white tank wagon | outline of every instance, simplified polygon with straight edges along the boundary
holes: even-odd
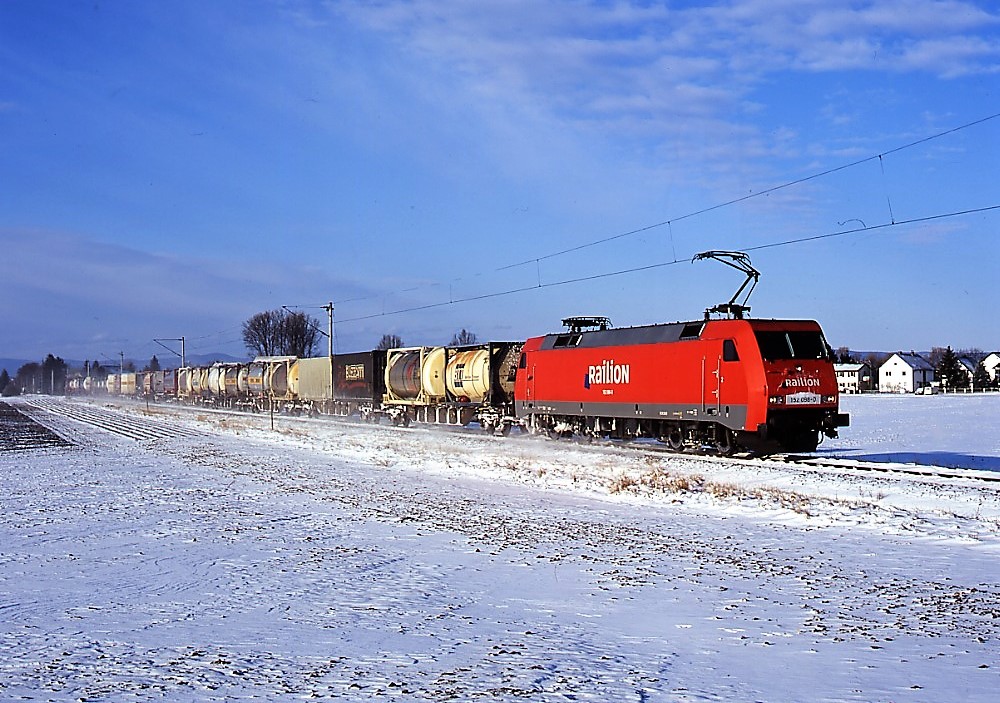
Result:
[[[407,347],[388,350],[384,375],[385,391],[383,402],[386,413],[394,424],[408,425],[411,420],[439,422],[435,419],[427,419],[445,398],[445,349],[441,347]]]
[[[478,345],[458,347],[419,347],[392,349],[388,351],[385,375],[386,390],[384,400],[387,415],[397,424],[407,424],[412,420],[431,423],[461,425],[477,420],[488,431],[499,429],[506,431],[517,421],[513,414],[513,387],[521,344],[512,342],[491,342]]]
[[[224,372],[217,363],[208,368],[207,385],[208,394],[214,398],[221,398],[223,385],[220,382],[220,374],[222,378],[222,383],[224,383]]]

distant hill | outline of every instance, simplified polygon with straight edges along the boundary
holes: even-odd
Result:
[[[0,358],[0,370],[6,369],[11,377],[13,377],[21,366],[29,362],[28,360],[4,358]],[[38,360],[39,364],[42,360]]]
[[[196,354],[187,356],[188,365],[204,366],[218,361],[225,362],[248,362],[248,357],[237,357],[222,353],[212,353],[210,354]],[[6,369],[11,377],[15,375],[20,367],[27,363],[42,363],[44,358],[30,360],[26,359],[0,358],[0,370]],[[164,358],[157,356],[163,368],[176,368],[181,363],[178,357]],[[116,373],[118,366],[117,360],[100,360],[102,366]],[[82,369],[84,360],[64,359],[70,369]],[[149,359],[140,360],[131,360],[126,358],[126,362],[131,361],[139,371],[148,363]]]

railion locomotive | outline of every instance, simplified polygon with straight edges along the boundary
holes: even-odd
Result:
[[[705,446],[725,455],[741,448],[759,453],[815,451],[821,435],[837,437],[837,428],[848,424],[848,417],[838,412],[838,390],[830,351],[817,322],[802,320],[704,320],[610,330],[602,318],[569,318],[567,332],[528,339],[522,349],[515,388],[516,416],[530,431],[563,434],[607,435],[621,438],[650,437],[660,439],[675,450]]]

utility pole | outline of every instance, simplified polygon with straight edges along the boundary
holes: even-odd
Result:
[[[334,306],[331,300],[327,305],[321,307],[328,312],[328,343],[330,374],[330,397],[331,401],[335,401],[335,381],[334,356],[334,341],[333,316]]]
[[[163,344],[163,342],[174,341],[180,342],[181,346],[181,351],[179,355],[181,359],[181,368],[186,368],[187,364],[186,363],[185,338],[184,336],[177,338],[162,338],[152,340],[168,351],[175,355],[178,355],[175,350]]]
[[[334,343],[333,316],[334,306],[331,300],[327,305],[321,307],[328,312],[328,340],[329,356],[334,356]]]

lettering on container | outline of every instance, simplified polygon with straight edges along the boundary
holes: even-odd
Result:
[[[363,364],[353,364],[345,366],[345,381],[364,381],[365,377],[365,368]]]

